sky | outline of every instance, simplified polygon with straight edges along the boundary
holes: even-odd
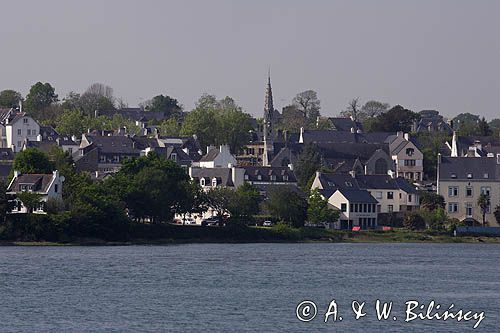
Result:
[[[91,83],[98,82],[112,86],[116,97],[122,98],[131,108],[158,94],[167,94],[177,99],[190,111],[203,93],[215,94],[219,98],[231,95],[246,112],[262,116],[268,68],[271,72],[275,108],[280,109],[290,103],[297,93],[310,89],[317,91],[323,116],[334,116],[344,109],[352,98],[358,97],[362,103],[374,99],[394,105],[400,104],[412,110],[435,109],[449,117],[466,111],[490,118],[500,118],[500,19],[500,1],[421,0],[331,1],[312,0],[192,1],[65,0],[23,1],[0,0],[2,15],[0,22],[0,89],[14,89],[25,95],[32,84],[39,81],[52,83],[61,99],[70,91],[83,92]]]

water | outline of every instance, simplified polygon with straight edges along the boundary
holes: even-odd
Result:
[[[457,308],[485,312],[485,318],[476,332],[498,332],[500,324],[500,246],[495,244],[196,244],[192,245],[108,247],[0,247],[0,332],[306,332],[471,332],[475,322],[437,321],[420,321],[404,322],[404,302],[412,299],[427,303],[432,299],[447,308],[453,302]],[[312,300],[317,304],[318,316],[310,322],[300,322],[295,316],[295,306],[303,300]],[[373,302],[377,299],[395,302],[392,314],[398,320],[376,321]],[[336,299],[342,321],[323,323],[322,318],[331,299]],[[356,321],[350,307],[352,300],[366,301],[366,316]]]

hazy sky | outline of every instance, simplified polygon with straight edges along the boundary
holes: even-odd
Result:
[[[212,93],[219,97],[232,96],[249,114],[262,115],[267,70],[270,65],[276,108],[280,109],[289,103],[297,92],[309,89],[316,90],[321,100],[323,115],[337,115],[353,97],[359,97],[362,102],[372,99],[402,105],[415,111],[423,109],[437,109],[447,116],[468,112],[484,115],[489,119],[500,116],[500,1],[403,1],[255,1],[104,1],[0,0],[1,16],[0,89],[16,89],[25,94],[36,81],[51,82],[61,99],[70,91],[83,92],[92,82],[101,82],[113,86],[116,97],[121,97],[131,106],[160,93],[176,97],[189,111],[202,93]]]

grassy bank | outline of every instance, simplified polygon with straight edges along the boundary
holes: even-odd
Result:
[[[127,239],[106,240],[95,238],[67,238],[63,240],[55,240],[35,239],[31,240],[17,239],[0,241],[0,245],[38,245],[42,246],[55,245],[129,245],[148,244],[152,245],[169,244],[200,243],[273,243],[325,242],[370,243],[500,243],[500,237],[453,237],[450,233],[430,231],[411,231],[404,229],[397,229],[390,231],[362,231],[356,232],[350,231],[330,230],[311,228],[302,228],[298,229],[282,226],[278,226],[270,228],[262,227],[246,227],[230,228],[162,225],[148,225],[138,224],[132,226]]]

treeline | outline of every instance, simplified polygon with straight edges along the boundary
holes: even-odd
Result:
[[[188,176],[185,170],[173,161],[168,160],[153,153],[146,156],[125,161],[119,172],[98,182],[92,182],[88,173],[78,172],[74,168],[71,157],[55,146],[48,155],[35,148],[29,148],[17,154],[12,169],[25,173],[49,173],[57,169],[65,178],[62,201],[50,200],[46,203],[46,210],[48,214],[43,217],[33,213],[40,198],[36,193],[22,192],[18,197],[28,209],[28,214],[9,214],[13,198],[9,198],[5,193],[5,188],[1,189],[0,206],[1,213],[0,238],[12,240],[40,240],[65,241],[70,239],[93,238],[108,240],[125,240],[139,237],[134,230],[155,230],[155,225],[166,225],[173,221],[174,213],[184,217],[190,213],[199,214],[210,208],[219,216],[224,218],[227,228],[246,229],[246,226],[255,224],[255,216],[263,214],[275,222],[292,227],[302,227],[306,219],[313,223],[335,221],[339,214],[328,209],[326,200],[322,199],[317,193],[309,197],[292,187],[279,186],[270,190],[267,200],[264,203],[258,190],[247,183],[235,190],[223,187],[217,187],[206,192]]]

